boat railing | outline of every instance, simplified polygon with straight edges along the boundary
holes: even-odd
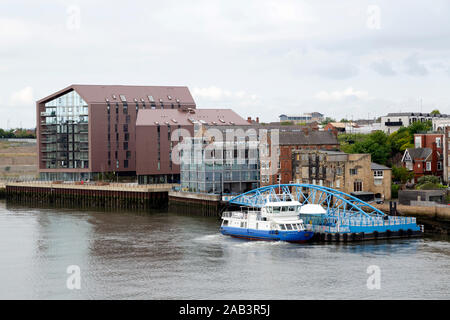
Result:
[[[239,211],[227,211],[222,213],[222,218],[232,218],[243,219],[247,219],[247,213]]]
[[[412,217],[392,217],[390,216],[386,219],[380,217],[376,217],[368,218],[370,217],[358,218],[335,218],[328,221],[330,222],[346,226],[384,226],[407,225],[416,225],[416,218]]]

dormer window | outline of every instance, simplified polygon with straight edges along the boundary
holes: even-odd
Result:
[[[149,95],[147,96],[150,102],[154,102],[155,101],[153,97],[154,96]]]
[[[122,102],[126,102],[127,101],[125,96],[124,95],[120,95],[120,98]]]

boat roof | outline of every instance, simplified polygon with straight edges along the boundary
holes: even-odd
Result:
[[[320,205],[316,204],[305,204],[307,205],[303,205],[300,209],[300,214],[319,215],[325,214],[327,213],[325,209]]]
[[[272,220],[276,223],[281,224],[292,224],[301,223],[304,221],[301,219],[295,219],[295,220],[291,218],[292,219],[276,219]]]
[[[276,202],[266,202],[264,206],[298,206],[302,204],[298,201],[280,201],[278,202],[274,201]]]

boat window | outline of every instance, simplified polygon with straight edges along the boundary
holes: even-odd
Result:
[[[287,230],[292,230],[292,225],[290,224],[286,224]]]
[[[276,213],[280,212],[280,207],[273,207],[273,212]]]
[[[281,230],[286,230],[286,228],[284,224],[281,224],[279,225]]]
[[[272,213],[273,212],[273,208],[271,207],[266,207],[266,209],[268,213]]]
[[[222,225],[225,226],[229,225],[228,224],[228,220],[223,220],[223,221]]]
[[[289,207],[289,211],[294,212],[295,212],[295,207],[293,206],[291,207]]]

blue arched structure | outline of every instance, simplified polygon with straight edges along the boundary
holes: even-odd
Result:
[[[280,184],[267,186],[252,190],[230,199],[229,202],[233,204],[254,207],[262,207],[268,201],[274,202],[279,201],[298,201],[303,204],[317,204],[321,205],[329,212],[333,215],[340,213],[347,216],[362,215],[366,217],[371,217],[375,216],[382,217],[386,215],[383,212],[358,198],[335,189],[330,188],[317,185],[307,184]]]
[[[317,204],[322,206],[327,212],[324,221],[327,223],[322,223],[314,228],[315,231],[335,232],[371,232],[376,231],[383,232],[387,230],[407,229],[418,230],[415,218],[405,217],[396,217],[388,216],[381,211],[370,204],[358,198],[335,189],[311,184],[280,184],[274,185],[266,186],[244,193],[229,200],[229,204],[258,208],[260,208],[268,202],[289,201],[299,201],[302,205],[309,204]]]

